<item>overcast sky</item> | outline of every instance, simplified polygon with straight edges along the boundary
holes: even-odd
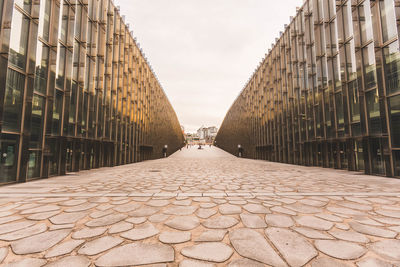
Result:
[[[219,127],[227,111],[241,90],[280,32],[284,29],[284,24],[289,24],[289,17],[295,15],[296,6],[301,6],[303,0],[145,0],[115,0],[115,4],[121,6],[121,14],[125,16],[146,56],[151,64],[176,112],[180,122],[185,128],[185,132],[194,132],[202,125]]]

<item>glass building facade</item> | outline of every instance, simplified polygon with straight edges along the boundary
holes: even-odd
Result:
[[[175,113],[162,88],[119,10],[110,0],[0,0],[0,183],[21,182],[36,178],[63,174],[84,169],[118,165],[162,157],[164,145],[168,145],[168,155],[183,146],[183,135]]]
[[[255,71],[227,113],[216,139],[216,144],[231,153],[238,155],[238,144],[244,157],[295,164],[326,167],[358,171],[376,175],[400,177],[400,62],[399,43],[400,21],[400,1],[392,0],[307,0],[291,19]]]

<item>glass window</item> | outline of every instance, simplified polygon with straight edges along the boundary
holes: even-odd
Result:
[[[395,169],[394,175],[396,176],[400,176],[400,151],[395,151],[393,152],[394,160],[394,171]]]
[[[39,96],[35,94],[34,95],[32,101],[32,107],[31,128],[31,134],[30,145],[29,143],[30,148],[40,148],[43,128],[44,108],[44,97]]]
[[[384,53],[384,59],[385,63],[384,67],[385,71],[385,78],[387,94],[395,93],[396,92],[400,90],[399,88],[400,74],[400,54],[398,50],[399,48],[398,41],[396,41],[383,49]]]
[[[394,10],[394,4],[393,0],[384,0],[379,2],[380,4],[381,18],[382,32],[383,42],[385,42],[393,38],[397,35],[397,31],[396,18]]]
[[[376,86],[376,70],[375,59],[374,44],[370,43],[367,47],[363,48],[363,53],[364,71],[364,75],[365,89],[367,89],[372,88]]]
[[[31,2],[33,1],[29,0],[15,0],[14,2],[20,7],[26,11],[26,12],[30,13],[31,9]]]
[[[359,12],[359,21],[361,29],[361,37],[362,45],[373,38],[372,22],[371,17],[370,2],[371,1],[367,0],[360,5]]]
[[[344,119],[343,102],[342,93],[340,92],[338,93],[336,93],[335,98],[337,123],[338,128],[339,132],[340,130],[344,130]]]
[[[60,131],[61,118],[63,101],[63,92],[56,90],[56,93],[53,106],[52,133],[54,135],[59,135]]]
[[[41,3],[40,9],[39,24],[39,36],[43,38],[44,40],[49,41],[49,30],[50,20],[51,4],[51,0],[42,0]]]
[[[49,49],[46,45],[42,44],[43,45],[39,45],[37,50],[36,57],[35,77],[34,88],[35,91],[45,94],[47,85],[48,69]]]
[[[29,18],[25,16],[15,9],[14,12],[11,27],[10,47],[9,54],[9,63],[13,65],[22,69],[25,69],[26,64],[27,46],[28,37],[29,31]]]
[[[381,131],[380,118],[380,112],[379,99],[378,95],[377,90],[373,90],[366,93],[365,94],[367,106],[367,112],[369,116],[370,134],[375,133],[380,133]]]
[[[65,70],[65,47],[60,45],[59,47],[59,51],[57,63],[57,73],[56,86],[61,89],[64,89]]]
[[[28,167],[28,178],[35,178],[40,176],[40,169],[41,155],[40,151],[31,151],[29,152]]]
[[[371,151],[371,157],[372,169],[372,173],[377,174],[382,174],[384,173],[383,162],[383,155],[381,145],[381,143],[379,139],[371,139],[370,143]]]
[[[66,43],[67,39],[68,22],[69,18],[68,12],[69,10],[69,6],[64,0],[64,5],[62,6],[61,25],[59,33],[59,38],[62,42]]]
[[[25,80],[25,76],[13,70],[8,69],[7,74],[6,89],[4,99],[3,124],[2,130],[4,131],[19,132],[20,130],[21,119],[22,109],[22,104],[24,88]]]
[[[400,95],[399,95],[389,98],[390,112],[391,124],[391,129],[392,137],[391,135],[392,140],[392,143],[394,147],[400,147]]]
[[[18,150],[18,136],[16,135],[2,134],[0,141],[0,183],[16,181],[17,164]]]
[[[352,122],[356,122],[360,121],[360,106],[358,92],[358,87],[357,80],[353,80],[348,84],[349,98],[350,104],[351,120]]]

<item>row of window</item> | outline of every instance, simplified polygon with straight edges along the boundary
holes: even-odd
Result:
[[[1,61],[5,75],[0,75],[0,91],[4,90],[4,99],[0,93],[1,121],[0,148],[5,151],[0,156],[0,182],[21,181],[31,178],[62,174],[69,171],[122,164],[153,158],[161,157],[163,145],[168,145],[170,151],[177,150],[182,145],[183,137],[177,117],[157,79],[117,9],[110,0],[66,0],[60,1],[44,0],[40,1],[24,0],[0,0],[0,8],[9,12],[2,12],[0,33]]]
[[[400,85],[400,58],[397,22],[400,18],[400,10],[396,9],[394,0],[343,0],[339,1],[327,0],[307,0],[295,16],[259,66],[229,110],[220,129],[217,139],[218,145],[235,154],[239,143],[248,150],[243,153],[247,156],[297,164],[306,164],[355,170],[391,176],[400,174],[398,155],[400,148]],[[383,168],[373,168],[375,163]],[[320,155],[320,159],[314,159],[315,155]],[[360,158],[360,148],[363,154]],[[331,161],[338,163],[332,165]]]

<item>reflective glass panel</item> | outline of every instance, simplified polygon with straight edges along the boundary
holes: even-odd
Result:
[[[27,49],[27,45],[29,30],[29,18],[28,18],[18,11],[14,10],[11,28],[10,46],[9,55],[9,63],[13,65],[22,69],[25,69],[26,63]]]
[[[392,143],[394,147],[400,147],[400,95],[399,95],[389,98],[390,111],[391,123]]]
[[[40,167],[41,155],[40,151],[31,151],[29,152],[28,167],[28,178],[35,178],[40,176]]]
[[[36,56],[35,78],[34,86],[34,90],[41,93],[45,94],[46,92],[47,83],[48,71],[48,64],[49,48],[45,45],[43,44],[38,46]],[[40,41],[39,44],[41,44]]]
[[[4,99],[3,123],[2,130],[4,131],[19,132],[21,124],[22,104],[24,88],[25,80],[25,76],[13,70],[8,69],[7,75],[6,88]]]
[[[18,139],[17,135],[2,134],[0,140],[0,182],[2,183],[7,182],[11,182],[16,180],[17,165],[18,155],[18,145],[17,141]]]
[[[385,42],[391,39],[397,35],[397,31],[396,18],[394,10],[394,4],[393,0],[384,0],[379,2],[380,4],[381,17],[382,33],[383,42]]]
[[[384,57],[385,65],[384,64],[385,72],[385,79],[387,94],[395,93],[396,92],[400,90],[399,86],[400,76],[400,57],[398,41],[397,41],[383,49],[384,53]]]
[[[44,97],[39,96],[35,94],[34,95],[32,101],[32,107],[31,128],[31,133],[30,148],[40,148],[43,129],[44,109]]]
[[[376,68],[375,61],[374,44],[372,43],[367,46],[367,47],[363,48],[363,53],[364,71],[364,75],[365,89],[368,89],[373,87],[376,86]]]
[[[49,30],[50,20],[51,4],[51,0],[41,0],[40,14],[39,19],[39,36],[43,38],[44,40],[48,41],[49,39]]]

